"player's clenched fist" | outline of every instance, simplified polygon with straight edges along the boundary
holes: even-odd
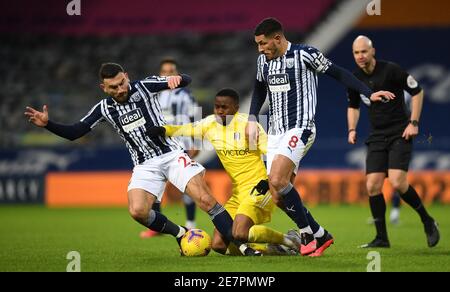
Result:
[[[178,75],[176,76],[171,76],[167,77],[168,85],[168,86],[170,89],[174,89],[178,87],[180,85],[182,78],[182,77]]]

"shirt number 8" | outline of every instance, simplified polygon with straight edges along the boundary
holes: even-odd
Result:
[[[291,148],[295,148],[297,145],[298,140],[299,140],[297,136],[292,136],[289,142],[290,143],[288,143]]]

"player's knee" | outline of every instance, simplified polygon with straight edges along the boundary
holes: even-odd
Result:
[[[215,206],[217,202],[212,196],[207,193],[205,193],[200,196],[199,204],[199,208],[200,208],[206,212],[210,210]]]
[[[408,187],[408,183],[405,181],[401,179],[391,179],[389,180],[391,184],[394,189],[399,191],[402,192],[406,191]]]
[[[130,206],[129,209],[129,213],[132,218],[137,221],[141,221],[147,217],[148,216],[148,212],[145,207],[141,206]]]
[[[269,175],[269,183],[272,189],[273,189],[278,192],[285,188],[288,185],[290,181],[287,179],[275,174],[276,175]]]
[[[381,182],[377,180],[368,180],[366,184],[366,185],[369,195],[375,195],[381,193],[382,188],[383,184],[382,180]]]

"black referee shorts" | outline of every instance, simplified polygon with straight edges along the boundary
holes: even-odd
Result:
[[[398,136],[393,138],[386,137],[386,138],[369,141],[367,142],[368,150],[366,160],[366,174],[378,172],[388,173],[388,169],[400,169],[408,172],[408,169],[412,154],[412,139],[406,140],[403,138]]]

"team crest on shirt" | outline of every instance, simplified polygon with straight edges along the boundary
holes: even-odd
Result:
[[[119,120],[122,127],[125,132],[129,133],[135,129],[144,125],[145,125],[146,121],[143,115],[141,110],[138,108],[124,114],[120,116],[119,115]]]
[[[285,74],[271,74],[267,76],[267,82],[269,86],[269,90],[272,92],[286,92],[290,90],[291,89],[289,79],[289,75],[284,73]]]
[[[418,87],[418,83],[410,74],[407,78],[407,84],[410,88],[414,88]]]
[[[294,58],[289,58],[287,59],[286,60],[286,67],[289,68],[293,68],[294,66]]]
[[[136,92],[130,96],[129,100],[132,102],[139,102],[141,99],[141,94],[140,96],[139,92]]]

